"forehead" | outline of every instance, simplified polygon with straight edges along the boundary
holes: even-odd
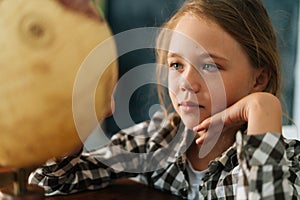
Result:
[[[169,49],[170,52],[173,52],[188,58],[191,59],[196,56],[207,54],[217,55],[221,57],[225,58],[229,60],[233,58],[238,54],[242,52],[242,49],[237,41],[226,32],[217,24],[212,21],[205,18],[197,18],[191,15],[184,15],[178,22],[175,28],[171,38]]]

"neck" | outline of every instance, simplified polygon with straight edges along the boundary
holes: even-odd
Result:
[[[223,131],[214,146],[209,149],[212,149],[208,152],[205,152],[205,147],[207,150],[211,144],[207,143],[207,144],[203,143],[202,145],[197,145],[194,141],[188,149],[187,152],[187,157],[190,162],[195,170],[202,171],[208,168],[209,162],[216,159],[216,158],[221,156],[223,152],[224,152],[231,146],[232,146],[235,140],[235,135],[237,131],[236,128],[235,130],[231,130]],[[207,145],[208,146],[203,146],[203,145]]]

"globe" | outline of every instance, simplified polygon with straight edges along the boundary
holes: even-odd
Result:
[[[105,51],[101,51],[94,62],[93,70],[100,72],[96,74],[92,71],[86,74],[86,78],[83,84],[74,89],[75,84],[82,65],[94,49],[103,42],[111,38],[112,34],[106,21],[95,5],[86,0],[0,0],[0,142],[0,165],[21,168],[38,165],[53,157],[61,157],[76,149],[97,125],[94,121],[90,123],[90,115],[91,109],[86,109],[87,104],[94,102],[89,108],[93,108],[99,121],[111,113],[111,102],[112,94],[118,75],[116,60],[103,66],[102,60],[116,58],[116,50],[114,42],[110,42],[105,45]],[[78,107],[76,113],[82,117],[80,124],[85,126],[79,135],[74,117],[74,97],[77,103],[83,105]],[[93,94],[93,101],[88,101],[89,94]],[[96,81],[96,88],[90,86]],[[73,95],[76,88],[76,96]]]

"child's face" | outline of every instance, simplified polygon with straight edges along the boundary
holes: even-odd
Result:
[[[169,93],[174,107],[187,127],[191,128],[199,123],[206,118],[220,111],[233,104],[240,99],[252,92],[255,85],[258,70],[252,67],[246,54],[236,40],[235,40],[218,25],[204,18],[200,19],[193,17],[190,15],[186,15],[181,18],[174,31],[178,32],[186,36],[186,39],[176,34],[173,35],[169,49],[168,57],[169,73]]]

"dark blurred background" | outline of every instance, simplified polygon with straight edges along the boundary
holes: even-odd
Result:
[[[284,1],[280,0],[263,0],[264,3],[268,11],[277,34],[277,37],[281,60],[282,86],[282,104],[284,109],[290,117],[294,117],[294,100],[295,82],[296,76],[295,72],[296,68],[297,53],[298,43],[299,19],[299,0],[288,0]],[[291,124],[291,121],[283,117],[284,124]]]

